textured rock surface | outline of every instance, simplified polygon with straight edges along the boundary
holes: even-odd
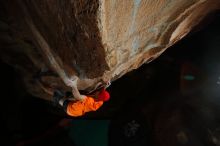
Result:
[[[79,90],[85,90],[90,91],[107,81],[116,79],[146,62],[150,62],[157,57],[167,48],[183,37],[209,13],[219,8],[220,4],[220,0],[88,0],[72,0],[68,1],[56,0],[50,0],[38,1],[31,0],[27,1],[10,1],[1,2],[1,10],[2,12],[0,29],[1,33],[1,58],[19,70],[23,76],[25,85],[31,93],[42,98],[49,99],[51,92],[54,88],[59,88],[69,90],[70,88],[65,85],[63,81],[62,75],[70,77],[75,75],[79,77],[78,86]],[[40,71],[42,75],[39,77]]]

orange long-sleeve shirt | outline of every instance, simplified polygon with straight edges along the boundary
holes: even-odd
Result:
[[[75,117],[84,115],[86,112],[95,111],[100,108],[103,104],[103,101],[96,101],[94,98],[90,97],[87,96],[84,100],[80,101],[70,101],[67,106],[67,110],[66,111],[68,115],[73,116]]]

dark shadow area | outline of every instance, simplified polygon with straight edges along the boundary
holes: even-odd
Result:
[[[18,73],[11,67],[0,61],[1,70],[0,74],[1,88],[1,140],[0,145],[43,145],[64,146],[72,145],[80,146],[82,145],[91,146],[97,143],[97,145],[122,146],[216,146],[220,146],[220,42],[220,13],[216,12],[206,18],[202,24],[182,40],[170,48],[156,60],[148,64],[143,65],[138,69],[127,74],[113,83],[108,89],[111,94],[111,100],[102,107],[97,112],[91,113],[79,118],[72,118],[67,116],[61,109],[56,107],[51,103],[27,94],[23,86]],[[106,135],[106,139],[102,135]],[[102,145],[101,140],[98,138],[102,138]]]

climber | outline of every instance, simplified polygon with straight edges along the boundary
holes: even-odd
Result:
[[[95,92],[95,94],[89,96],[89,95],[82,97],[85,98],[81,100],[77,100],[73,98],[67,98],[63,92],[58,90],[55,91],[53,97],[53,102],[63,107],[65,112],[69,115],[75,117],[81,116],[88,112],[93,111],[95,111],[99,109],[103,104],[103,102],[108,101],[110,97],[109,93],[104,89],[106,88],[103,88],[99,91]]]

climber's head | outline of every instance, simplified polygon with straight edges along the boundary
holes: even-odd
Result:
[[[98,95],[98,100],[100,101],[104,101],[104,102],[109,100],[110,98],[110,94],[104,89],[102,89]]]

